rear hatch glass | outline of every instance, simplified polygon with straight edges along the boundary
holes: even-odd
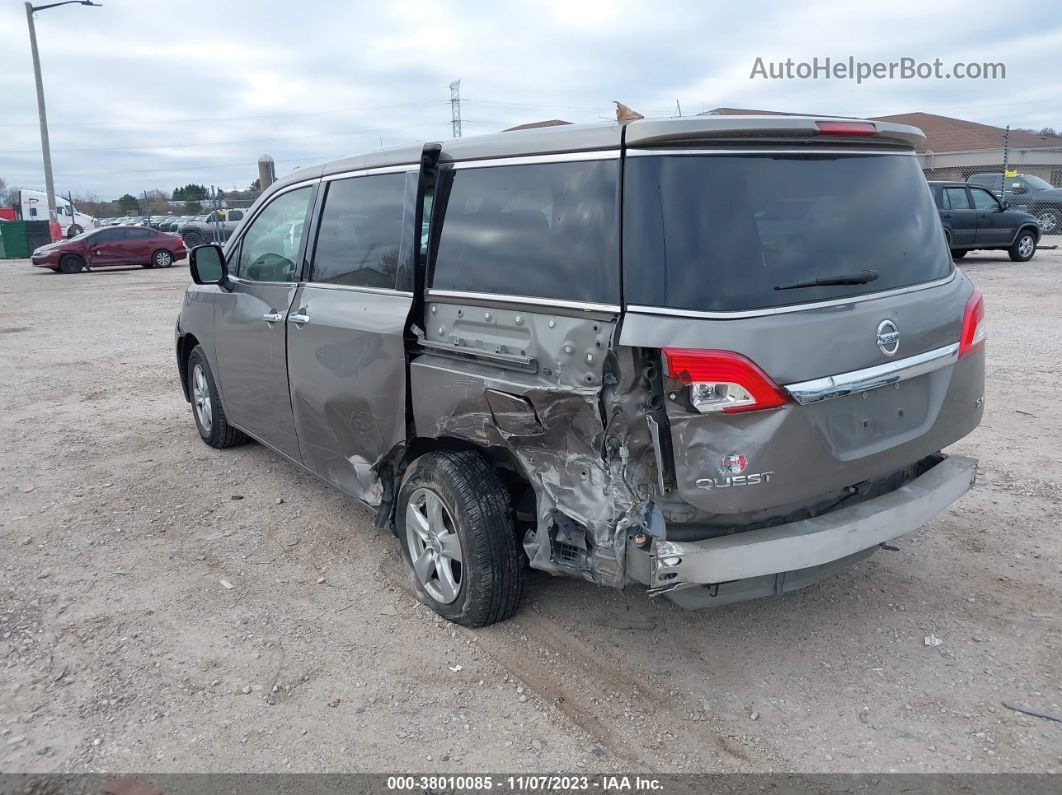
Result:
[[[937,210],[915,156],[891,153],[779,152],[668,154],[631,152],[625,164],[624,217],[624,284],[627,304],[705,311],[742,311],[864,295],[932,281],[949,275],[953,267],[943,236]]]

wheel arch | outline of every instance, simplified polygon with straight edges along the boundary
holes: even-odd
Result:
[[[188,378],[188,365],[191,354],[195,347],[200,344],[197,338],[191,333],[185,333],[178,338],[177,343],[177,356],[179,373],[182,389],[186,402],[190,402],[191,400]]]
[[[391,450],[376,466],[384,494],[376,519],[377,526],[396,532],[395,514],[398,493],[406,473],[413,462],[428,453],[450,451],[465,451],[474,452],[485,460],[498,474],[509,494],[517,536],[521,537],[526,526],[535,524],[536,495],[532,482],[515,456],[506,448],[478,444],[470,440],[454,436],[427,437],[418,435]]]
[[[1037,223],[1033,222],[1024,222],[1017,230],[1011,242],[1012,245],[1021,236],[1024,231],[1031,231],[1037,243],[1038,243],[1042,235],[1042,231]]]

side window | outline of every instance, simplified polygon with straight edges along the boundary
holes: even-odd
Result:
[[[945,206],[949,209],[970,209],[971,207],[968,197],[966,188],[949,187],[944,189],[945,193]],[[976,192],[978,189],[972,189]]]
[[[466,168],[446,172],[450,191],[441,190],[437,200],[446,202],[431,286],[438,289],[492,293],[593,302],[619,303],[619,282],[617,203],[618,160],[599,160],[582,162]]]
[[[934,191],[934,198],[939,209],[945,210],[952,209],[947,191],[942,188],[938,191]]]
[[[96,244],[114,242],[122,238],[122,230],[117,228],[104,230],[98,233],[92,241]]]
[[[395,288],[403,224],[405,177],[403,172],[338,180],[329,184],[320,223],[310,281],[314,282],[391,289]]]
[[[983,210],[994,211],[1000,208],[998,200],[988,191],[981,188],[971,188],[970,190],[975,208],[979,210]]]
[[[254,281],[283,282],[294,281],[297,271],[297,258],[306,221],[312,189],[308,186],[281,194],[274,199],[260,212],[242,237],[237,272],[238,277]]]

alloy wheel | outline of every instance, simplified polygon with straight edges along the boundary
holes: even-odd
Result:
[[[455,523],[441,498],[434,492],[426,488],[421,488],[412,493],[407,506],[405,522],[408,548],[413,568],[420,584],[433,599],[442,604],[450,604],[457,599],[461,589],[463,573],[463,554]]]
[[[209,388],[204,368],[198,363],[193,367],[192,380],[193,406],[200,425],[205,434],[209,435],[212,429],[213,414]]]

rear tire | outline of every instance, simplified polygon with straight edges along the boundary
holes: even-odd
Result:
[[[67,231],[67,237],[72,238],[80,234],[84,231],[80,226],[74,224],[69,227]]]
[[[67,254],[60,259],[59,266],[59,271],[65,274],[74,274],[80,272],[84,267],[84,262],[82,258],[75,254]]]
[[[1042,231],[1045,234],[1057,234],[1062,233],[1062,209],[1055,207],[1046,207],[1036,211],[1035,214]]]
[[[200,233],[196,231],[187,231],[181,236],[187,245],[192,246],[200,245],[205,242],[205,237]]]
[[[1035,236],[1031,231],[1023,230],[1009,248],[1008,253],[1011,260],[1015,262],[1026,262],[1032,259],[1036,250],[1036,240]]]
[[[510,618],[518,609],[523,589],[522,553],[516,538],[508,492],[492,465],[472,451],[431,452],[416,460],[407,471],[398,497],[396,522],[399,537],[419,599],[449,621],[471,628],[487,626]]]
[[[211,447],[222,449],[244,443],[249,439],[242,431],[228,424],[217,387],[202,347],[198,344],[190,354],[187,368],[188,390],[191,401],[194,420],[202,440]]]
[[[953,260],[957,260],[961,259],[966,256],[969,250],[963,249],[951,249],[951,256]]]

